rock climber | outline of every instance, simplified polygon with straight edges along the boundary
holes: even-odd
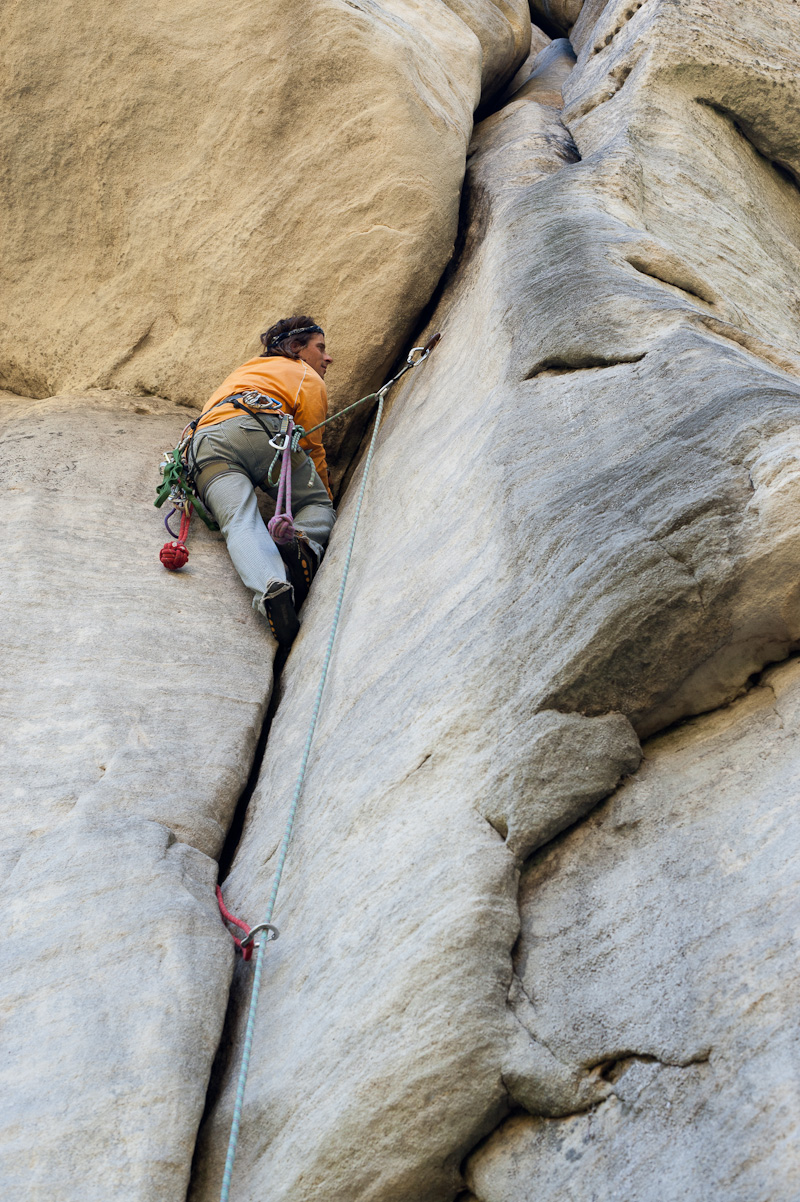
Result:
[[[326,350],[324,332],[310,317],[301,315],[279,320],[260,336],[264,351],[232,372],[205,404],[186,457],[198,495],[218,523],[232,561],[244,584],[254,592],[254,605],[266,618],[279,645],[290,646],[299,628],[297,613],[321,560],[335,520],[321,431],[300,440],[299,449],[291,454],[291,493],[296,537],[283,546],[275,544],[259,511],[255,490],[258,485],[275,500],[279,489],[266,480],[277,451],[270,441],[278,433],[282,413],[289,413],[297,424],[309,430],[327,416],[327,395],[324,378],[332,359]]]

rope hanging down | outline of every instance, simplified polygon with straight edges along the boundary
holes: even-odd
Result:
[[[233,924],[245,933],[245,937],[251,934],[249,926],[230,912],[225,905],[220,887],[218,884],[215,890],[219,908],[224,921],[229,924]],[[245,945],[242,940],[235,936],[233,936],[234,945],[241,951],[243,960],[250,960],[253,948],[252,941]]]
[[[275,439],[270,441],[270,445],[278,447],[278,454],[282,453],[277,439],[283,437],[282,459],[275,513],[268,523],[268,530],[274,542],[279,545],[284,545],[292,542],[296,535],[291,506],[291,479],[292,473],[291,454],[297,440],[293,437],[294,423],[292,416],[286,413],[281,420],[281,425]]]
[[[330,630],[321,674],[315,697],[308,731],[281,844],[264,921],[253,932],[263,928],[274,938],[277,934],[271,922],[279,887],[285,864],[318,717],[341,611],[359,518],[383,412],[386,393],[407,371],[425,361],[440,339],[441,334],[435,334],[424,347],[413,348],[401,370],[373,395],[379,400],[356,504],[343,571]],[[265,948],[270,939],[260,940],[256,961],[232,1122],[219,1202],[228,1202],[233,1168],[240,1128],[244,1096],[252,1049],[257,1007],[263,969]]]

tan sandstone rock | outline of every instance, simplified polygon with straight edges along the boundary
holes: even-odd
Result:
[[[800,599],[796,577],[800,326],[791,301],[800,252],[796,191],[786,172],[793,161],[796,9],[777,20],[759,5],[647,2],[603,51],[582,54],[566,85],[566,115],[523,96],[481,123],[471,149],[463,251],[429,327],[445,331],[440,349],[395,398],[379,441],[346,604],[277,919],[283,935],[270,954],[265,1012],[257,1027],[236,1189],[239,1202],[271,1192],[276,1201],[438,1202],[458,1191],[462,1158],[513,1105],[562,1117],[601,1102],[614,1091],[593,1060],[562,1057],[539,1028],[509,960],[516,933],[515,857],[484,821],[496,782],[518,771],[533,792],[544,777],[530,723],[545,710],[597,719],[619,712],[643,735],[734,698],[765,663],[788,655],[800,639]],[[236,905],[253,918],[264,905],[326,641],[353,504],[347,501],[285,676],[285,690],[229,886]],[[202,1136],[193,1200],[215,1198],[229,1122],[238,1051],[226,1055],[220,1091]],[[580,742],[563,738],[563,778],[579,764]],[[243,995],[237,988],[229,1038],[240,1045]],[[738,113],[760,150],[712,105]],[[525,797],[526,817],[562,799]],[[702,1040],[679,1043],[688,1058],[706,1053]],[[573,820],[566,804],[549,833]]]
[[[583,0],[580,10],[569,32],[569,38],[577,54],[582,50],[587,39],[592,37],[599,19],[604,10],[609,4],[609,0]],[[620,11],[633,15],[642,5],[643,0],[632,0]]]
[[[474,764],[475,779],[481,779],[481,812],[506,841],[508,847],[523,858],[590,811],[592,807],[614,789],[620,778],[636,771],[641,758],[640,744],[628,720],[621,713],[586,719],[581,715],[542,711],[500,733],[497,744],[491,748],[485,764]]]
[[[532,23],[531,30],[531,42],[528,56],[519,68],[516,73],[495,103],[496,108],[507,102],[508,98],[530,77],[534,69],[534,65],[540,53],[551,44],[552,39],[537,26]]]
[[[481,1202],[530,1202],[532,1185],[587,1201],[598,1182],[661,1198],[668,1169],[682,1202],[793,1196],[798,1182],[785,1146],[797,1123],[790,1040],[791,843],[797,689],[794,664],[737,703],[648,743],[644,770],[525,869],[520,916],[519,858],[576,820],[637,761],[635,737],[737,698],[753,674],[800,642],[796,549],[800,495],[800,357],[797,6],[705,0],[607,3],[585,21],[563,113],[524,94],[482,123],[471,146],[462,249],[429,327],[445,330],[441,348],[394,398],[380,438],[333,663],[269,950],[232,1202],[444,1202],[462,1188],[461,1165],[487,1135],[486,1152],[469,1159],[469,1186]],[[17,570],[5,583],[8,702],[19,729],[5,764],[7,939],[1,973],[6,1030],[4,1176],[12,1202],[182,1200],[230,975],[231,945],[213,906],[214,859],[247,773],[269,689],[272,645],[215,536],[193,536],[190,571],[170,578],[154,559],[164,535],[152,504],[153,448],[171,445],[181,420],[173,404],[116,393],[32,401],[6,398],[7,519]],[[343,9],[286,10],[281,25],[262,9],[158,10],[70,11],[72,56],[63,52],[64,14],[16,6],[8,31],[27,46],[10,84],[25,134],[34,111],[46,136],[17,140],[14,199],[33,198],[28,216],[12,209],[10,270],[21,291],[14,377],[33,392],[52,379],[154,388],[193,399],[211,365],[250,348],[241,330],[259,305],[359,295],[358,306],[319,312],[344,347],[345,370],[370,374],[394,354],[378,337],[388,308],[409,329],[448,253],[469,116],[498,31],[495,7],[442,8]],[[324,653],[355,500],[349,496],[305,613],[226,897],[251,922],[262,917]],[[250,976],[240,965],[191,1189],[193,1202],[217,1199]],[[290,117],[313,82],[333,168],[312,173]],[[254,150],[270,141],[291,180],[309,180],[300,269],[294,190],[279,193]],[[339,245],[317,218],[334,195],[345,236]],[[283,290],[264,293],[265,255]],[[223,64],[209,92],[209,45]],[[263,108],[265,58],[275,105]]]
[[[115,388],[201,403],[235,365],[259,351],[258,333],[281,314],[309,311],[326,327],[338,363],[329,380],[339,403],[361,395],[391,363],[432,292],[453,247],[466,148],[482,82],[488,94],[505,84],[527,53],[530,24],[526,1],[455,0],[449,5],[403,0],[364,5],[337,0],[291,1],[273,9],[254,2],[123,3],[98,14],[93,5],[56,0],[43,20],[40,5],[22,0],[6,16],[2,141],[4,189],[9,203],[2,244],[4,312],[0,382],[18,392],[39,397],[69,390]]]

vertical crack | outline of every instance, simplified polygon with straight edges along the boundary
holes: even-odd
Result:
[[[257,741],[248,777],[243,789],[237,801],[233,815],[219,858],[219,868],[218,877],[221,884],[230,871],[242,834],[249,804],[259,777],[271,728],[281,697],[281,678],[291,648],[279,647],[273,665],[273,684],[269,703]]]

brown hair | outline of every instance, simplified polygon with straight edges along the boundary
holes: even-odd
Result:
[[[297,315],[288,318],[280,319],[259,337],[264,348],[260,357],[279,356],[297,359],[298,355],[290,350],[291,343],[298,343],[302,347],[306,346],[315,333],[324,333],[310,316]],[[292,336],[294,330],[299,332]]]

